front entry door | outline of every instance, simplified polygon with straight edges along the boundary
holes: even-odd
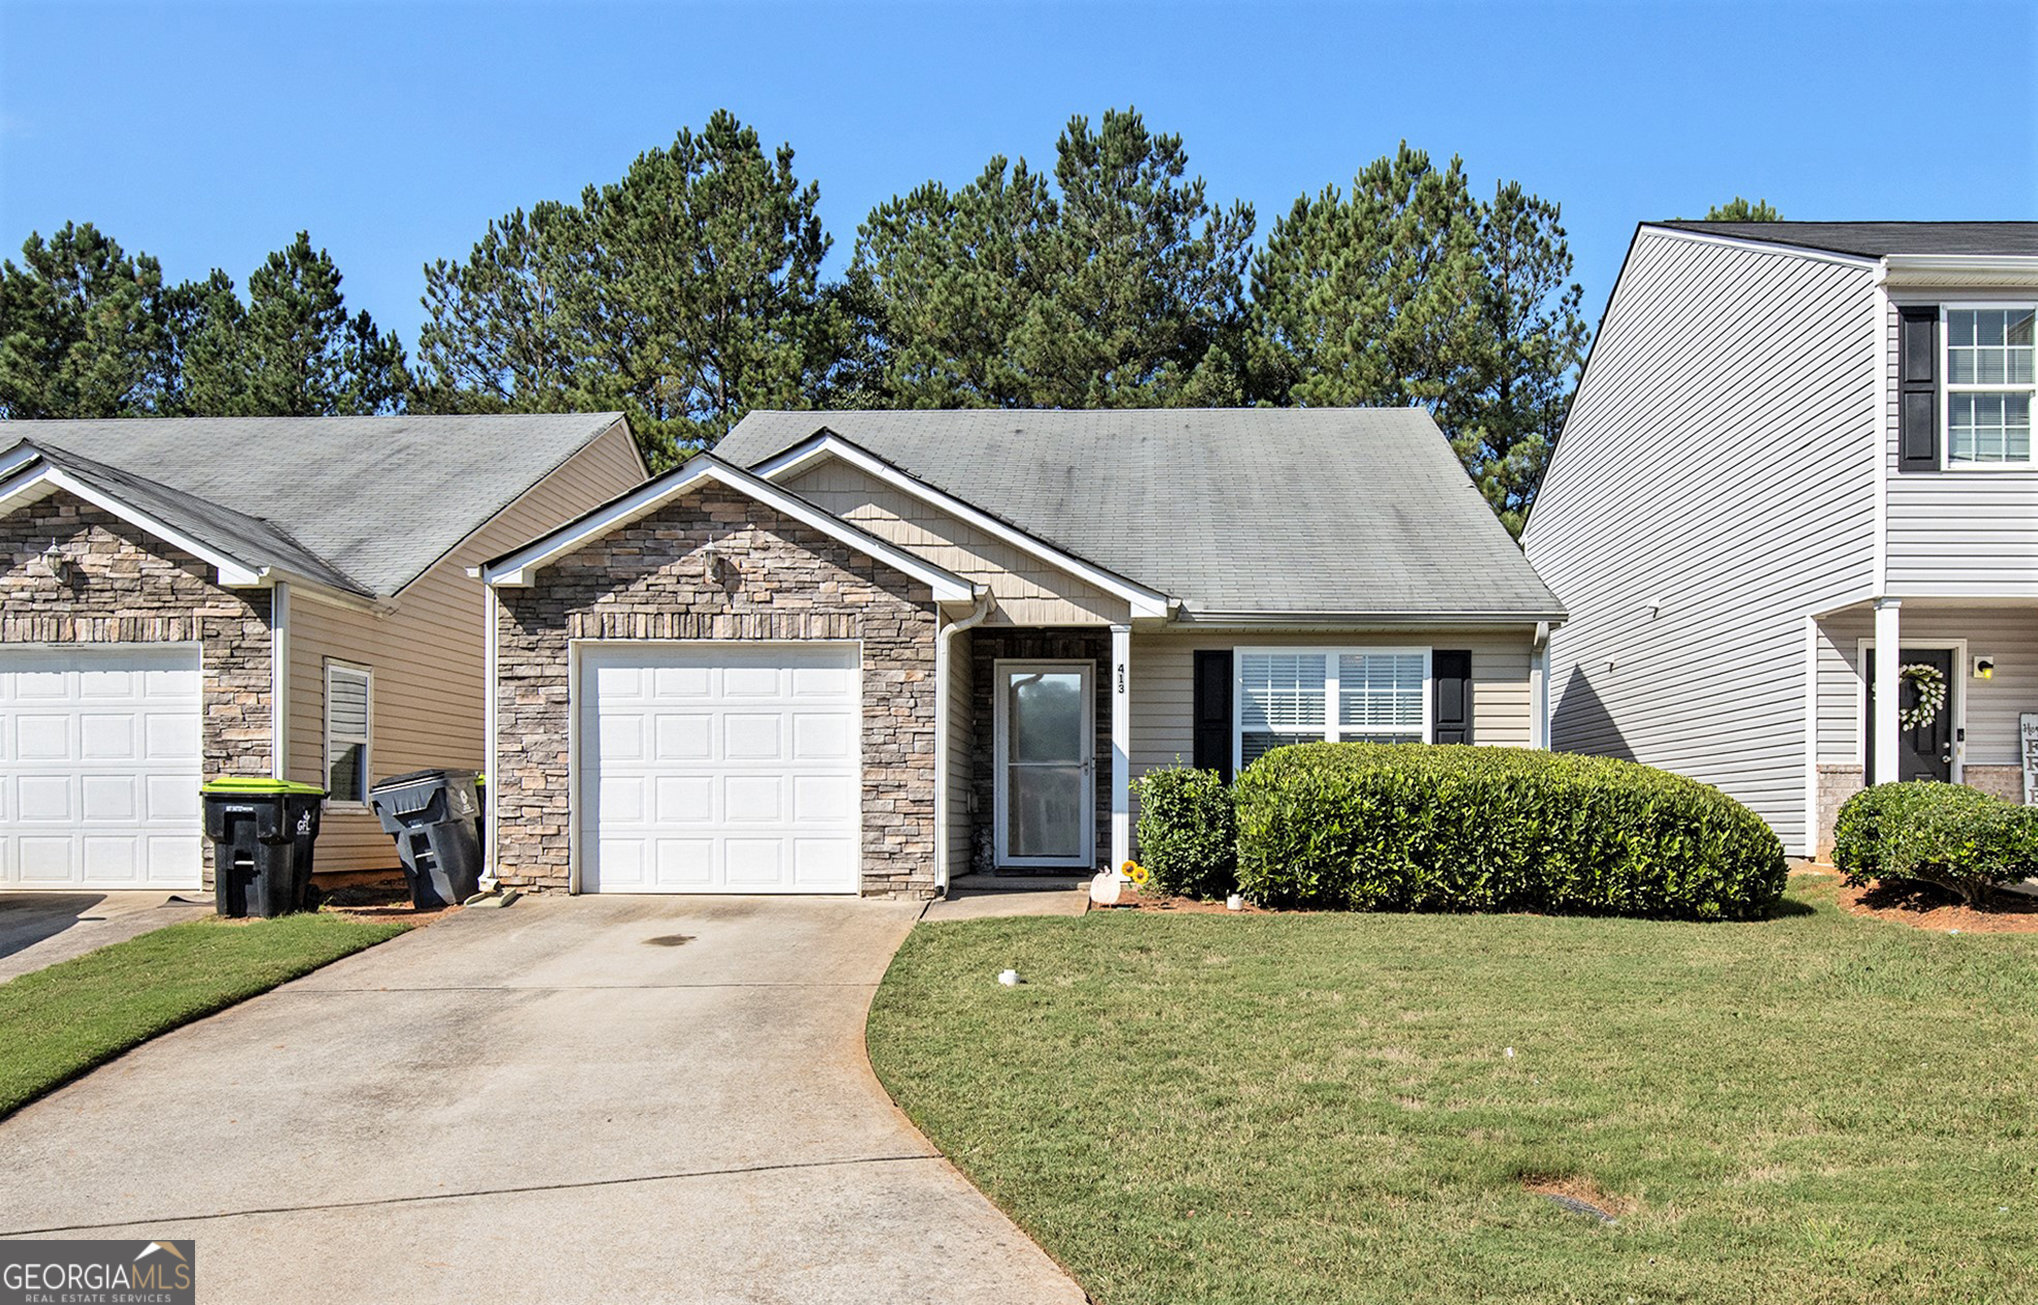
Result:
[[[1949,649],[1925,649],[1905,648],[1901,650],[1899,701],[1898,778],[1904,781],[1931,780],[1950,782],[1953,777],[1954,723],[1954,652]],[[1871,785],[1882,781],[1875,775],[1875,649],[1867,651],[1867,720],[1865,724],[1867,780]],[[1937,710],[1926,710],[1924,675],[1911,673],[1912,668],[1928,668],[1937,673],[1936,692]],[[1907,714],[1914,718],[1906,727],[1901,718]]]
[[[996,852],[999,865],[1025,868],[1092,867],[1095,848],[1095,722],[1091,664],[1086,662],[998,661],[995,674]]]

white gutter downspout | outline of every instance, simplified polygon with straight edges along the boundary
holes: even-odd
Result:
[[[1549,750],[1550,744],[1549,697],[1548,691],[1550,623],[1545,621],[1537,623],[1532,644],[1531,675],[1531,749]]]
[[[483,584],[485,675],[484,721],[484,772],[488,780],[484,792],[485,834],[482,847],[483,873],[492,879],[496,875],[497,862],[495,850],[499,833],[498,798],[500,780],[497,769],[497,724],[499,685],[497,680],[498,636],[497,593],[491,585]]]
[[[953,636],[980,624],[992,611],[992,599],[988,589],[980,586],[970,615],[950,622],[937,635],[936,668],[934,810],[934,843],[935,887],[945,895],[949,882],[948,826],[948,792],[951,643]]]
[[[279,581],[271,587],[271,618],[270,622],[272,671],[271,697],[272,715],[272,778],[287,781],[290,749],[289,729],[291,714],[290,691],[289,584]]]

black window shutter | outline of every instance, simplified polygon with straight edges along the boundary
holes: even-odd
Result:
[[[1195,650],[1193,657],[1193,764],[1196,769],[1217,771],[1227,784],[1233,774],[1233,654],[1229,649],[1217,650]]]
[[[1471,655],[1469,651],[1433,650],[1431,658],[1433,704],[1432,709],[1432,741],[1439,744],[1467,744],[1471,742],[1470,702]]]
[[[1899,311],[1899,467],[1903,472],[1935,470],[1939,467],[1938,394],[1937,377],[1939,309],[1935,306],[1903,306]]]

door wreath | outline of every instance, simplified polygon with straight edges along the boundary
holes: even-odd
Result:
[[[1922,728],[1934,722],[1946,704],[1949,688],[1947,678],[1938,668],[1929,664],[1906,664],[1899,669],[1899,682],[1909,685],[1915,694],[1915,700],[1912,706],[1899,712],[1899,722],[1902,729],[1911,730]]]

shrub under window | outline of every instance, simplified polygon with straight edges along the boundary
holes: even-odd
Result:
[[[1760,818],[1719,790],[1675,774],[1624,761],[1527,750],[1449,745],[1314,744],[1274,750],[1247,769],[1236,782],[1240,890],[1268,905],[1359,910],[1529,911],[1697,919],[1748,919],[1765,917],[1783,891],[1788,871],[1780,841]]]

